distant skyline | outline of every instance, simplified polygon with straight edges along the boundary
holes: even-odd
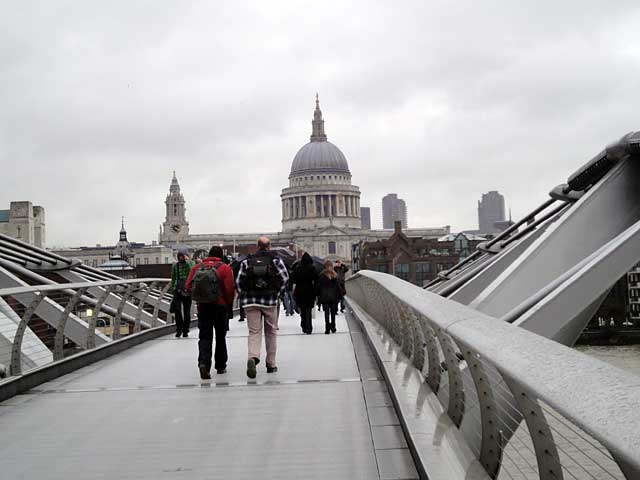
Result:
[[[316,91],[320,94],[328,139],[346,154],[354,181],[362,190],[361,205],[371,207],[372,228],[381,228],[381,198],[388,192],[399,192],[411,209],[410,227],[451,226],[453,232],[476,228],[478,199],[484,191],[498,190],[508,199],[515,219],[548,198],[546,194],[610,142],[640,127],[640,37],[635,33],[640,19],[640,3],[624,0],[614,3],[592,0],[556,2],[421,2],[304,2],[296,1],[236,3],[145,1],[24,1],[4,2],[0,28],[0,209],[8,209],[10,201],[29,200],[46,208],[47,245],[72,246],[116,243],[122,215],[131,241],[150,243],[156,239],[173,170],[181,181],[191,233],[280,231],[280,196],[297,150],[308,141]]]

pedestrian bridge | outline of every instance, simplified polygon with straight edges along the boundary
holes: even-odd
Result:
[[[314,335],[301,335],[298,317],[279,317],[278,373],[267,374],[262,363],[256,380],[246,379],[247,327],[236,319],[230,321],[228,372],[202,381],[196,367],[198,330],[192,329],[190,338],[175,338],[171,318],[162,314],[168,305],[160,280],[107,280],[59,285],[4,288],[0,296],[16,315],[11,350],[3,349],[11,375],[0,383],[0,432],[0,465],[4,478],[318,478],[346,479],[639,478],[640,379],[515,326],[479,315],[463,305],[448,310],[447,300],[387,275],[367,271],[350,279],[348,313],[338,316],[338,334],[325,335],[320,314],[314,321]],[[120,298],[111,325],[93,321],[101,306],[78,324],[86,324],[85,347],[89,331],[110,340],[78,352],[63,332],[72,312],[92,303],[87,291]],[[43,327],[33,318],[47,299],[58,308],[57,328]],[[53,346],[37,345],[42,333],[26,342],[31,328],[51,328]],[[51,351],[53,355],[38,366],[27,365]],[[128,302],[132,326],[122,318]],[[6,315],[3,327],[6,339],[9,326]],[[112,328],[119,313],[121,329]]]
[[[278,373],[268,375],[261,363],[257,380],[246,379],[246,325],[230,321],[228,373],[203,382],[198,375],[196,331],[188,338],[174,338],[167,279],[123,280],[0,234],[0,377],[0,470],[3,478],[202,478],[461,479],[640,479],[640,378],[569,348],[615,282],[640,260],[640,134],[630,134],[611,144],[551,192],[548,200],[423,289],[386,274],[364,270],[347,280],[348,315],[338,317],[339,333],[324,336],[321,319],[315,320],[315,335],[300,335],[298,318],[280,317]]]
[[[4,478],[223,478],[369,478],[404,478],[418,478],[383,379],[359,331],[350,331],[344,316],[338,318],[339,332],[325,336],[317,319],[315,335],[307,336],[300,333],[299,320],[284,316],[280,318],[278,373],[267,374],[261,362],[255,382],[246,378],[247,336],[246,322],[230,321],[228,373],[206,381],[200,380],[197,365],[198,331],[193,328],[189,338],[175,338],[172,332],[38,386],[1,404],[0,421],[3,441],[0,450],[0,464]]]

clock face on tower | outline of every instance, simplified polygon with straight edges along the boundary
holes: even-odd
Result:
[[[176,233],[179,233],[181,229],[181,225],[179,224],[175,224],[171,225],[171,230]]]

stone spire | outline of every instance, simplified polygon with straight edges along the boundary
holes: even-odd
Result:
[[[176,173],[174,170],[172,180],[170,186],[170,193],[180,193],[180,188],[177,177],[176,178]]]
[[[322,117],[322,113],[320,109],[319,102],[318,94],[316,94],[316,105],[314,113],[314,118],[312,122],[312,134],[310,138],[311,142],[320,142],[327,141],[327,137],[324,130],[324,121]]]
[[[124,224],[124,217],[123,215],[122,220],[120,234],[120,241],[128,242],[127,241],[127,233]]]

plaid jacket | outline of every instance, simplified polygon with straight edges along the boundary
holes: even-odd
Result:
[[[275,293],[255,294],[250,294],[243,291],[242,286],[246,279],[248,274],[248,259],[242,260],[236,281],[236,289],[240,297],[240,303],[242,307],[255,306],[276,306],[279,296],[283,294],[289,279],[289,275],[286,267],[280,258],[273,256],[272,260],[282,281],[281,287],[280,291]]]
[[[181,281],[183,288],[189,275],[190,271],[194,264],[194,261],[187,261],[183,262],[175,262],[172,268],[171,279],[171,287],[174,291],[180,279]]]

